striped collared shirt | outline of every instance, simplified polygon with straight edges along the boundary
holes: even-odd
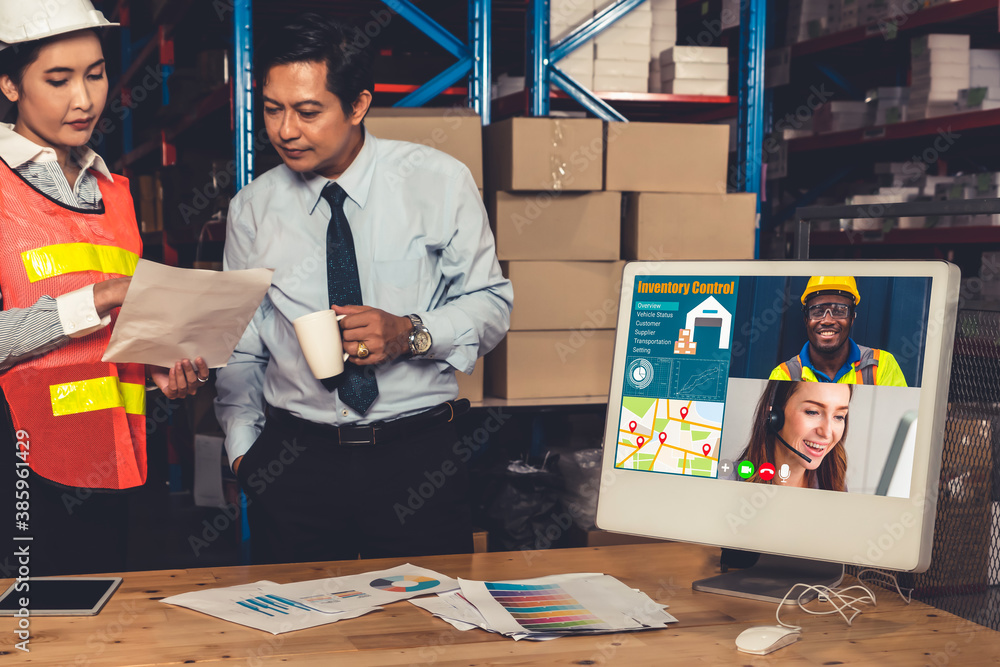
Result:
[[[55,150],[40,146],[13,131],[13,125],[0,123],[0,158],[35,188],[49,198],[67,206],[88,210],[99,209],[102,201],[99,188],[99,178],[113,179],[102,158],[86,146],[76,149],[71,157],[81,170],[72,188],[57,161]],[[65,345],[71,336],[84,335],[90,331],[74,330],[70,323],[76,318],[72,315],[88,307],[93,309],[93,286],[64,295],[45,296],[28,308],[2,310],[0,314],[0,372],[19,362]]]

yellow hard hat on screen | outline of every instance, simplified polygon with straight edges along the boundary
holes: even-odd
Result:
[[[860,302],[860,295],[857,288],[855,278],[851,276],[814,276],[810,278],[801,298],[801,302],[804,306],[811,296],[821,292],[826,293],[843,293],[844,296],[851,296],[854,300],[854,305],[857,306]]]

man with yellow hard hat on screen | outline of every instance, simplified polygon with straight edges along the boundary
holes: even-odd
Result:
[[[901,386],[908,386],[902,371],[891,353],[859,345],[849,337],[855,317],[855,310],[861,299],[853,276],[812,276],[801,297],[808,339],[799,353],[774,369],[768,379]]]

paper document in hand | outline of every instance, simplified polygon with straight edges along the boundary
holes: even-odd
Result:
[[[295,601],[320,611],[344,611],[392,603],[416,596],[444,592],[458,588],[458,581],[433,571],[408,564],[390,569],[340,577],[292,583],[283,585],[281,594]]]
[[[141,363],[171,368],[177,361],[202,357],[211,369],[225,366],[271,284],[273,269],[255,269],[221,272],[170,267],[140,259],[139,260],[102,361],[124,363]]]
[[[252,584],[230,587],[195,591],[169,597],[161,601],[167,604],[184,607],[228,621],[268,632],[276,635],[291,631],[323,625],[359,616],[379,608],[374,606],[336,613],[321,613],[299,604],[282,595],[282,585],[267,581],[260,581]]]

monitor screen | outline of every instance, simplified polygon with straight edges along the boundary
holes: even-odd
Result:
[[[598,510],[598,525],[605,529],[792,556],[909,570],[924,569],[928,563],[959,279],[957,268],[942,262],[755,262],[636,262],[625,267],[605,438],[604,474]]]

